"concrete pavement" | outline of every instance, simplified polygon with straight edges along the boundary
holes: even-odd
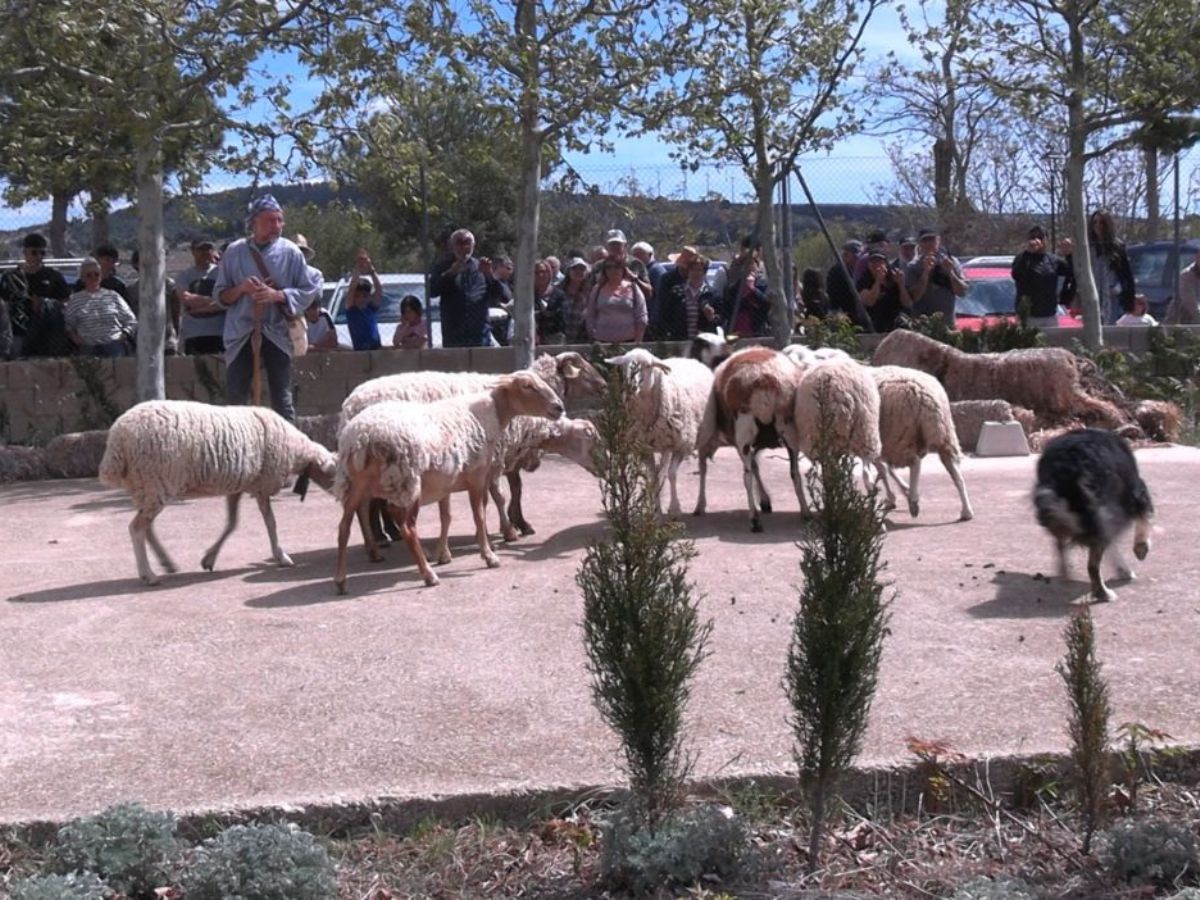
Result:
[[[527,481],[525,509],[538,534],[511,546],[497,545],[503,566],[488,571],[474,550],[466,501],[455,500],[454,561],[440,570],[442,585],[424,589],[403,548],[389,548],[387,565],[369,565],[360,546],[353,549],[348,597],[337,597],[331,582],[338,508],[318,491],[302,504],[289,493],[275,503],[282,543],[298,564],[286,570],[269,564],[265,530],[251,502],[212,574],[199,570],[199,558],[220,529],[225,507],[219,498],[174,505],[159,518],[158,534],[184,570],[154,589],[139,586],[126,528],[132,513],[125,497],[92,481],[53,481],[0,487],[0,520],[5,574],[0,609],[0,822],[66,818],[130,798],[182,811],[518,791],[620,782],[616,742],[591,707],[574,573],[587,545],[601,535],[598,487],[580,469],[551,461]],[[1034,523],[1029,501],[1034,460],[967,460],[965,473],[978,518],[957,524],[958,498],[935,458],[925,463],[921,519],[894,513],[884,552],[897,596],[863,762],[902,759],[905,737],[940,738],[969,754],[1031,753],[1065,748],[1065,702],[1055,668],[1070,601],[1086,594],[1081,557],[1075,582],[1044,582],[1032,576],[1055,571],[1051,541]],[[794,766],[781,678],[798,593],[797,513],[782,458],[764,466],[777,508],[759,535],[749,533],[739,464],[727,449],[710,470],[709,516],[685,521],[699,553],[690,570],[714,625],[711,656],[700,669],[689,720],[699,776],[791,772]],[[1159,509],[1153,549],[1134,583],[1116,586],[1118,602],[1093,608],[1117,721],[1137,720],[1192,743],[1200,741],[1200,560],[1194,550],[1193,525],[1200,496],[1200,450],[1173,447],[1142,450],[1137,455]],[[695,498],[694,464],[680,479],[685,510]],[[422,516],[428,541],[437,517]]]

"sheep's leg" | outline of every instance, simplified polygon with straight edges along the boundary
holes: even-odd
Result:
[[[276,523],[271,506],[269,495],[265,494],[256,495],[257,503],[268,532],[272,556],[281,567],[290,567],[294,565],[293,561],[280,545],[278,539]]]
[[[948,451],[940,451],[939,456],[944,467],[951,477],[960,497],[961,506],[960,513],[960,521],[967,521],[973,519],[974,514],[961,472],[958,463],[953,454]]]
[[[430,566],[424,552],[416,527],[416,513],[419,509],[419,502],[414,502],[413,507],[407,511],[391,504],[390,509],[397,522],[401,523],[402,535],[427,586],[434,586],[439,583],[439,579]]]
[[[1113,563],[1114,569],[1118,579],[1124,581],[1132,581],[1136,580],[1136,574],[1120,550],[1115,546],[1109,548],[1110,557]]]
[[[877,460],[873,464],[875,469],[876,475],[874,482],[876,484],[882,483],[885,496],[885,502],[884,506],[885,510],[891,510],[896,508],[896,497],[885,471],[887,465]],[[866,473],[866,463],[864,460],[864,477]],[[866,491],[870,491],[869,484]]]
[[[492,549],[486,526],[485,512],[487,495],[486,490],[475,487],[468,487],[468,496],[476,527],[481,556],[489,568],[497,568],[501,562]]]
[[[364,497],[362,501],[358,503],[355,510],[370,562],[376,563],[383,561],[383,557],[379,550],[380,543],[387,545],[388,541],[384,537],[381,542],[376,536],[375,519],[378,511],[375,500]],[[383,503],[383,511],[386,511],[386,503]]]
[[[657,456],[652,452],[647,454],[645,462],[649,476],[648,488],[654,501],[654,506],[656,513],[661,513],[661,492],[665,477],[667,454],[663,453]]]
[[[761,486],[758,470],[754,440],[758,427],[752,416],[740,414],[735,421],[735,443],[743,464],[743,480],[750,512],[752,532],[763,532],[756,495],[756,485]]]
[[[789,472],[797,498],[802,518],[807,518],[809,514],[803,484],[803,477],[799,465],[799,452],[789,445],[787,449],[789,461]]]
[[[1058,576],[1064,580],[1070,579],[1070,567],[1068,558],[1069,542],[1065,537],[1059,535],[1055,535],[1056,549],[1058,560]]]
[[[238,521],[238,511],[242,493],[234,493],[226,496],[227,510],[227,516],[225,528],[217,540],[204,554],[200,564],[205,571],[213,571],[217,557],[224,543],[236,528]]]
[[[500,523],[501,535],[506,542],[514,542],[520,538],[506,506],[505,498],[499,484],[499,475],[498,477],[489,480],[487,490],[497,509]]]
[[[707,455],[702,448],[699,454],[699,491],[696,505],[692,515],[699,516],[704,515],[706,511],[706,485],[708,461]]]
[[[529,536],[536,533],[533,527],[528,523],[523,514],[522,501],[523,487],[521,473],[517,471],[505,475],[510,491],[510,498],[508,510],[508,517],[513,524],[520,532],[521,536]]]
[[[378,498],[373,498],[366,501],[366,512],[360,519],[365,544],[369,530],[371,540],[378,546],[388,546],[390,542],[390,537],[386,530],[385,524],[386,510],[386,503]]]
[[[153,521],[160,509],[145,511],[139,511],[129,525],[129,529],[139,576],[142,582],[148,585],[156,585],[160,583],[160,577],[151,569],[148,559],[146,549],[146,538]]]
[[[150,524],[147,529],[146,537],[151,548],[164,570],[169,573],[176,573],[178,568],[163,546],[160,542],[155,532],[152,524]]]
[[[365,522],[368,496],[364,485],[352,481],[343,502],[343,511],[338,530],[338,544],[335,567],[334,583],[339,594],[346,594],[346,551],[353,520],[357,514],[369,552],[377,553]]]
[[[670,489],[670,497],[668,511],[669,517],[678,518],[681,514],[681,506],[678,495],[677,486],[677,473],[685,457],[682,452],[674,452],[666,455],[669,463],[668,474]]]
[[[438,502],[440,528],[439,539],[436,549],[436,564],[441,565],[451,562],[452,556],[448,543],[451,519],[450,498],[444,497]]]
[[[907,492],[908,508],[911,516],[915,518],[919,516],[920,508],[920,499],[919,482],[922,463],[922,458],[918,456],[912,463],[909,468],[909,487]]]
[[[1089,546],[1087,567],[1091,586],[1092,597],[1097,602],[1109,602],[1115,600],[1117,595],[1105,585],[1100,568],[1100,563],[1105,549],[1101,543],[1094,543]]]

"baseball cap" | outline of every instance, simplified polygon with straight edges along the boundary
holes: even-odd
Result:
[[[901,246],[908,246],[915,245],[917,242],[916,238],[911,235],[906,235],[900,239],[899,244]]]
[[[624,244],[627,243],[626,237],[623,231],[619,229],[612,229],[607,232],[604,239],[605,244],[616,242]]]
[[[863,242],[853,239],[845,241],[841,247],[842,251],[847,251],[855,253],[861,253],[863,249]]]
[[[928,227],[920,229],[918,236],[918,240],[922,240],[928,237],[937,237],[941,233],[935,228]]]
[[[580,257],[572,257],[569,261],[565,268],[569,270],[573,268],[580,267],[588,268],[588,263]]]
[[[877,259],[882,260],[886,262],[889,258],[883,252],[876,250],[870,252],[867,257],[868,261]]]

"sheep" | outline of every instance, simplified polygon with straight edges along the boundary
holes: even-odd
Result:
[[[489,542],[484,516],[488,485],[497,470],[496,447],[503,431],[517,414],[557,419],[563,415],[563,406],[554,390],[541,378],[528,371],[498,378],[488,392],[456,396],[429,403],[385,401],[367,408],[349,422],[340,435],[335,494],[343,504],[334,581],[339,593],[346,593],[346,546],[353,516],[362,516],[366,501],[378,496],[387,501],[427,587],[439,583],[425,556],[415,527],[420,505],[438,501],[457,490],[467,489],[482,556],[489,568],[500,564]]]
[[[867,368],[852,360],[827,357],[802,370],[794,395],[794,421],[795,449],[815,461],[821,449],[861,458],[864,463],[864,483],[866,479],[866,464],[871,463],[879,472],[881,461],[880,413],[880,392]],[[798,478],[796,485],[802,517],[809,516],[801,482]],[[895,504],[890,487],[885,478],[884,485],[890,503]]]
[[[598,441],[598,431],[592,422],[582,419],[562,418],[554,421],[530,416],[516,416],[504,430],[496,447],[496,465],[498,470],[510,475],[525,471],[533,471],[538,468],[545,452],[561,455],[575,462],[592,474],[596,473],[593,453]],[[449,525],[451,521],[449,497],[439,500],[441,533],[437,549],[437,563],[448,563],[452,559],[448,544]],[[489,485],[489,492],[499,511],[502,533],[516,535],[505,509],[505,501],[497,479],[493,478]],[[515,493],[514,499],[519,507],[521,482],[517,479],[510,482]]]
[[[607,360],[610,365],[620,365],[629,372],[635,386],[635,406],[641,437],[650,451],[660,453],[661,459],[656,471],[654,488],[656,496],[660,493],[664,474],[669,478],[670,494],[668,513],[672,518],[681,515],[677,487],[677,473],[682,462],[696,451],[700,427],[711,396],[714,378],[712,371],[702,362],[692,358],[675,358],[661,360],[643,348],[634,348],[624,354]]]
[[[879,366],[866,368],[874,380],[880,396],[879,425],[885,479],[891,474],[907,497],[909,512],[915,519],[919,514],[919,479],[922,460],[928,452],[936,452],[958,491],[961,505],[959,521],[969,521],[974,514],[959,467],[961,452],[951,406],[944,387],[930,374],[898,366]],[[892,470],[897,467],[909,467],[910,477],[907,486]]]
[[[1043,347],[996,353],[969,354],[910,331],[898,330],[890,333],[880,342],[874,353],[874,365],[897,365],[927,372],[941,381],[951,401],[1003,399],[1013,404],[1054,416],[1079,417],[1107,427],[1118,427],[1127,421],[1112,404],[1088,395],[1081,384],[1077,358],[1068,349]]]
[[[307,437],[272,410],[259,407],[218,407],[193,401],[145,401],[121,415],[110,429],[98,476],[104,484],[128,490],[137,512],[129,527],[139,576],[147,586],[161,583],[146,558],[147,540],[163,568],[171,574],[178,570],[153,532],[154,517],[172,500],[222,495],[227,497],[227,523],[222,533],[201,559],[202,569],[213,570],[220,548],[236,527],[238,506],[243,492],[254,495],[268,532],[272,556],[281,567],[294,565],[279,543],[269,498],[292,476],[300,476],[298,486],[311,479],[327,490],[332,486],[336,460],[332,453]]]
[[[753,532],[762,532],[759,510],[770,513],[772,506],[758,471],[757,454],[761,449],[783,447],[787,450],[793,484],[800,498],[800,479],[793,427],[795,388],[802,369],[784,354],[771,348],[756,346],[737,351],[720,364],[714,373],[714,383],[697,438],[697,446],[700,463],[700,491],[694,515],[705,513],[707,462],[720,445],[735,445],[743,464],[745,485]]]
[[[782,352],[800,366],[807,367],[817,362],[833,360],[850,360],[853,358],[845,351],[837,348],[823,347],[814,349],[802,344],[791,344],[784,347]]]
[[[404,400],[412,402],[429,402],[452,396],[489,390],[501,376],[466,372],[415,372],[380,377],[364,383],[355,388],[343,403],[338,432],[362,410],[375,403],[392,400]],[[530,370],[542,377],[564,401],[570,402],[573,398],[601,394],[607,386],[603,376],[578,352],[566,351],[553,356],[544,354],[536,358]],[[518,535],[531,535],[536,532],[523,516],[521,475],[519,469],[505,469],[505,473],[510,487],[510,499],[507,510],[500,509],[502,531],[506,540],[516,540]]]

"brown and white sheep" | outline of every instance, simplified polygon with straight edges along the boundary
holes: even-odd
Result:
[[[557,419],[563,415],[563,405],[557,394],[543,379],[530,372],[520,372],[498,378],[488,392],[452,397],[430,403],[387,401],[369,406],[347,423],[340,436],[335,494],[344,504],[339,528],[335,583],[340,594],[346,591],[346,547],[353,518],[364,510],[368,500],[377,497],[386,501],[427,585],[437,585],[438,579],[428,564],[415,527],[419,506],[439,501],[454,491],[467,490],[482,556],[490,568],[499,564],[488,537],[484,515],[489,484],[497,472],[497,444],[505,427],[519,414]]]

